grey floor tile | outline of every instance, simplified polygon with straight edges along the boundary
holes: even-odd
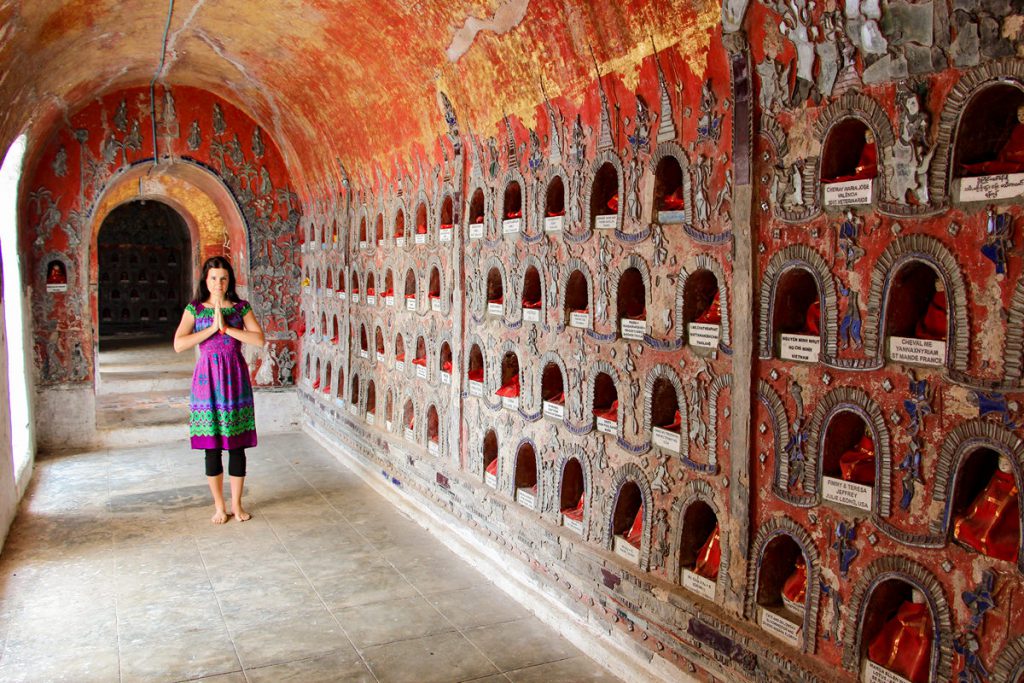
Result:
[[[353,658],[355,653],[343,629],[330,614],[325,611],[315,616],[288,617],[265,622],[256,626],[232,632],[234,644],[243,666],[248,669],[338,652]]]
[[[508,672],[507,676],[515,683],[548,683],[555,680],[561,683],[616,683],[619,679],[585,656],[579,656]]]
[[[356,647],[361,648],[403,640],[413,639],[438,633],[455,630],[454,626],[435,608],[422,597],[415,596],[407,598],[386,601],[335,611],[335,615]]]
[[[363,654],[372,672],[381,683],[446,683],[469,680],[499,673],[493,664],[473,647],[464,637],[456,632],[449,632],[418,639],[401,641],[365,649]]]
[[[359,657],[353,652],[341,652],[292,661],[285,663],[256,668],[246,669],[247,683],[334,683],[341,681],[356,683],[376,683],[376,680]]]
[[[399,572],[388,566],[378,566],[374,565],[363,570],[337,576],[333,581],[329,581],[324,585],[318,585],[318,592],[329,608],[334,611],[350,607],[417,595],[417,590]]]
[[[531,616],[520,620],[466,630],[462,633],[499,667],[500,671],[507,672],[540,664],[552,662],[580,655],[579,650],[537,619]]]
[[[517,620],[529,616],[529,612],[497,588],[489,584],[482,584],[471,588],[430,594],[425,598],[460,630]]]

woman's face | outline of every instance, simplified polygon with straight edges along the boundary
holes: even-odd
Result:
[[[210,292],[212,297],[218,298],[222,298],[228,289],[229,279],[228,270],[220,268],[211,268],[208,272],[206,279],[206,285]]]

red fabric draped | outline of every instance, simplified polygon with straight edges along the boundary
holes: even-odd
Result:
[[[924,315],[915,326],[915,338],[938,341],[945,341],[947,333],[947,299],[945,291],[936,291]]]
[[[721,557],[720,534],[719,526],[717,523],[712,532],[698,551],[694,572],[699,575],[712,580],[717,579]]]
[[[997,470],[983,490],[979,493],[965,513],[956,519],[954,526],[954,538],[987,556],[1016,563],[1018,559],[1020,539],[1019,494],[1014,475]]]
[[[927,604],[904,601],[899,607],[895,615],[885,623],[869,644],[867,657],[877,664],[900,675],[914,683],[925,683],[929,680],[930,668],[932,626]]]
[[[721,319],[720,294],[717,290],[710,305],[698,316],[694,322],[703,324],[716,325],[721,325]]]
[[[874,444],[869,434],[865,433],[856,446],[845,452],[840,457],[839,463],[842,479],[852,482],[867,485],[873,485],[875,474],[875,453]]]

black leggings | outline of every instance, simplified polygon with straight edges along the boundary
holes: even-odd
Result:
[[[230,476],[235,477],[246,477],[246,457],[244,448],[238,448],[236,449],[229,449],[229,458],[228,471]],[[223,469],[221,453],[221,449],[205,449],[206,476],[213,477],[218,476],[223,474]]]

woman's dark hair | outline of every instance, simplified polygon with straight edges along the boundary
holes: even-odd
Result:
[[[236,284],[235,275],[229,260],[225,257],[221,256],[214,256],[205,261],[202,268],[202,273],[197,286],[196,295],[196,300],[200,302],[206,301],[210,296],[210,292],[207,286],[206,281],[209,271],[215,268],[223,269],[227,270],[229,279],[227,289],[225,293],[225,299],[237,304],[240,300],[235,290]]]

